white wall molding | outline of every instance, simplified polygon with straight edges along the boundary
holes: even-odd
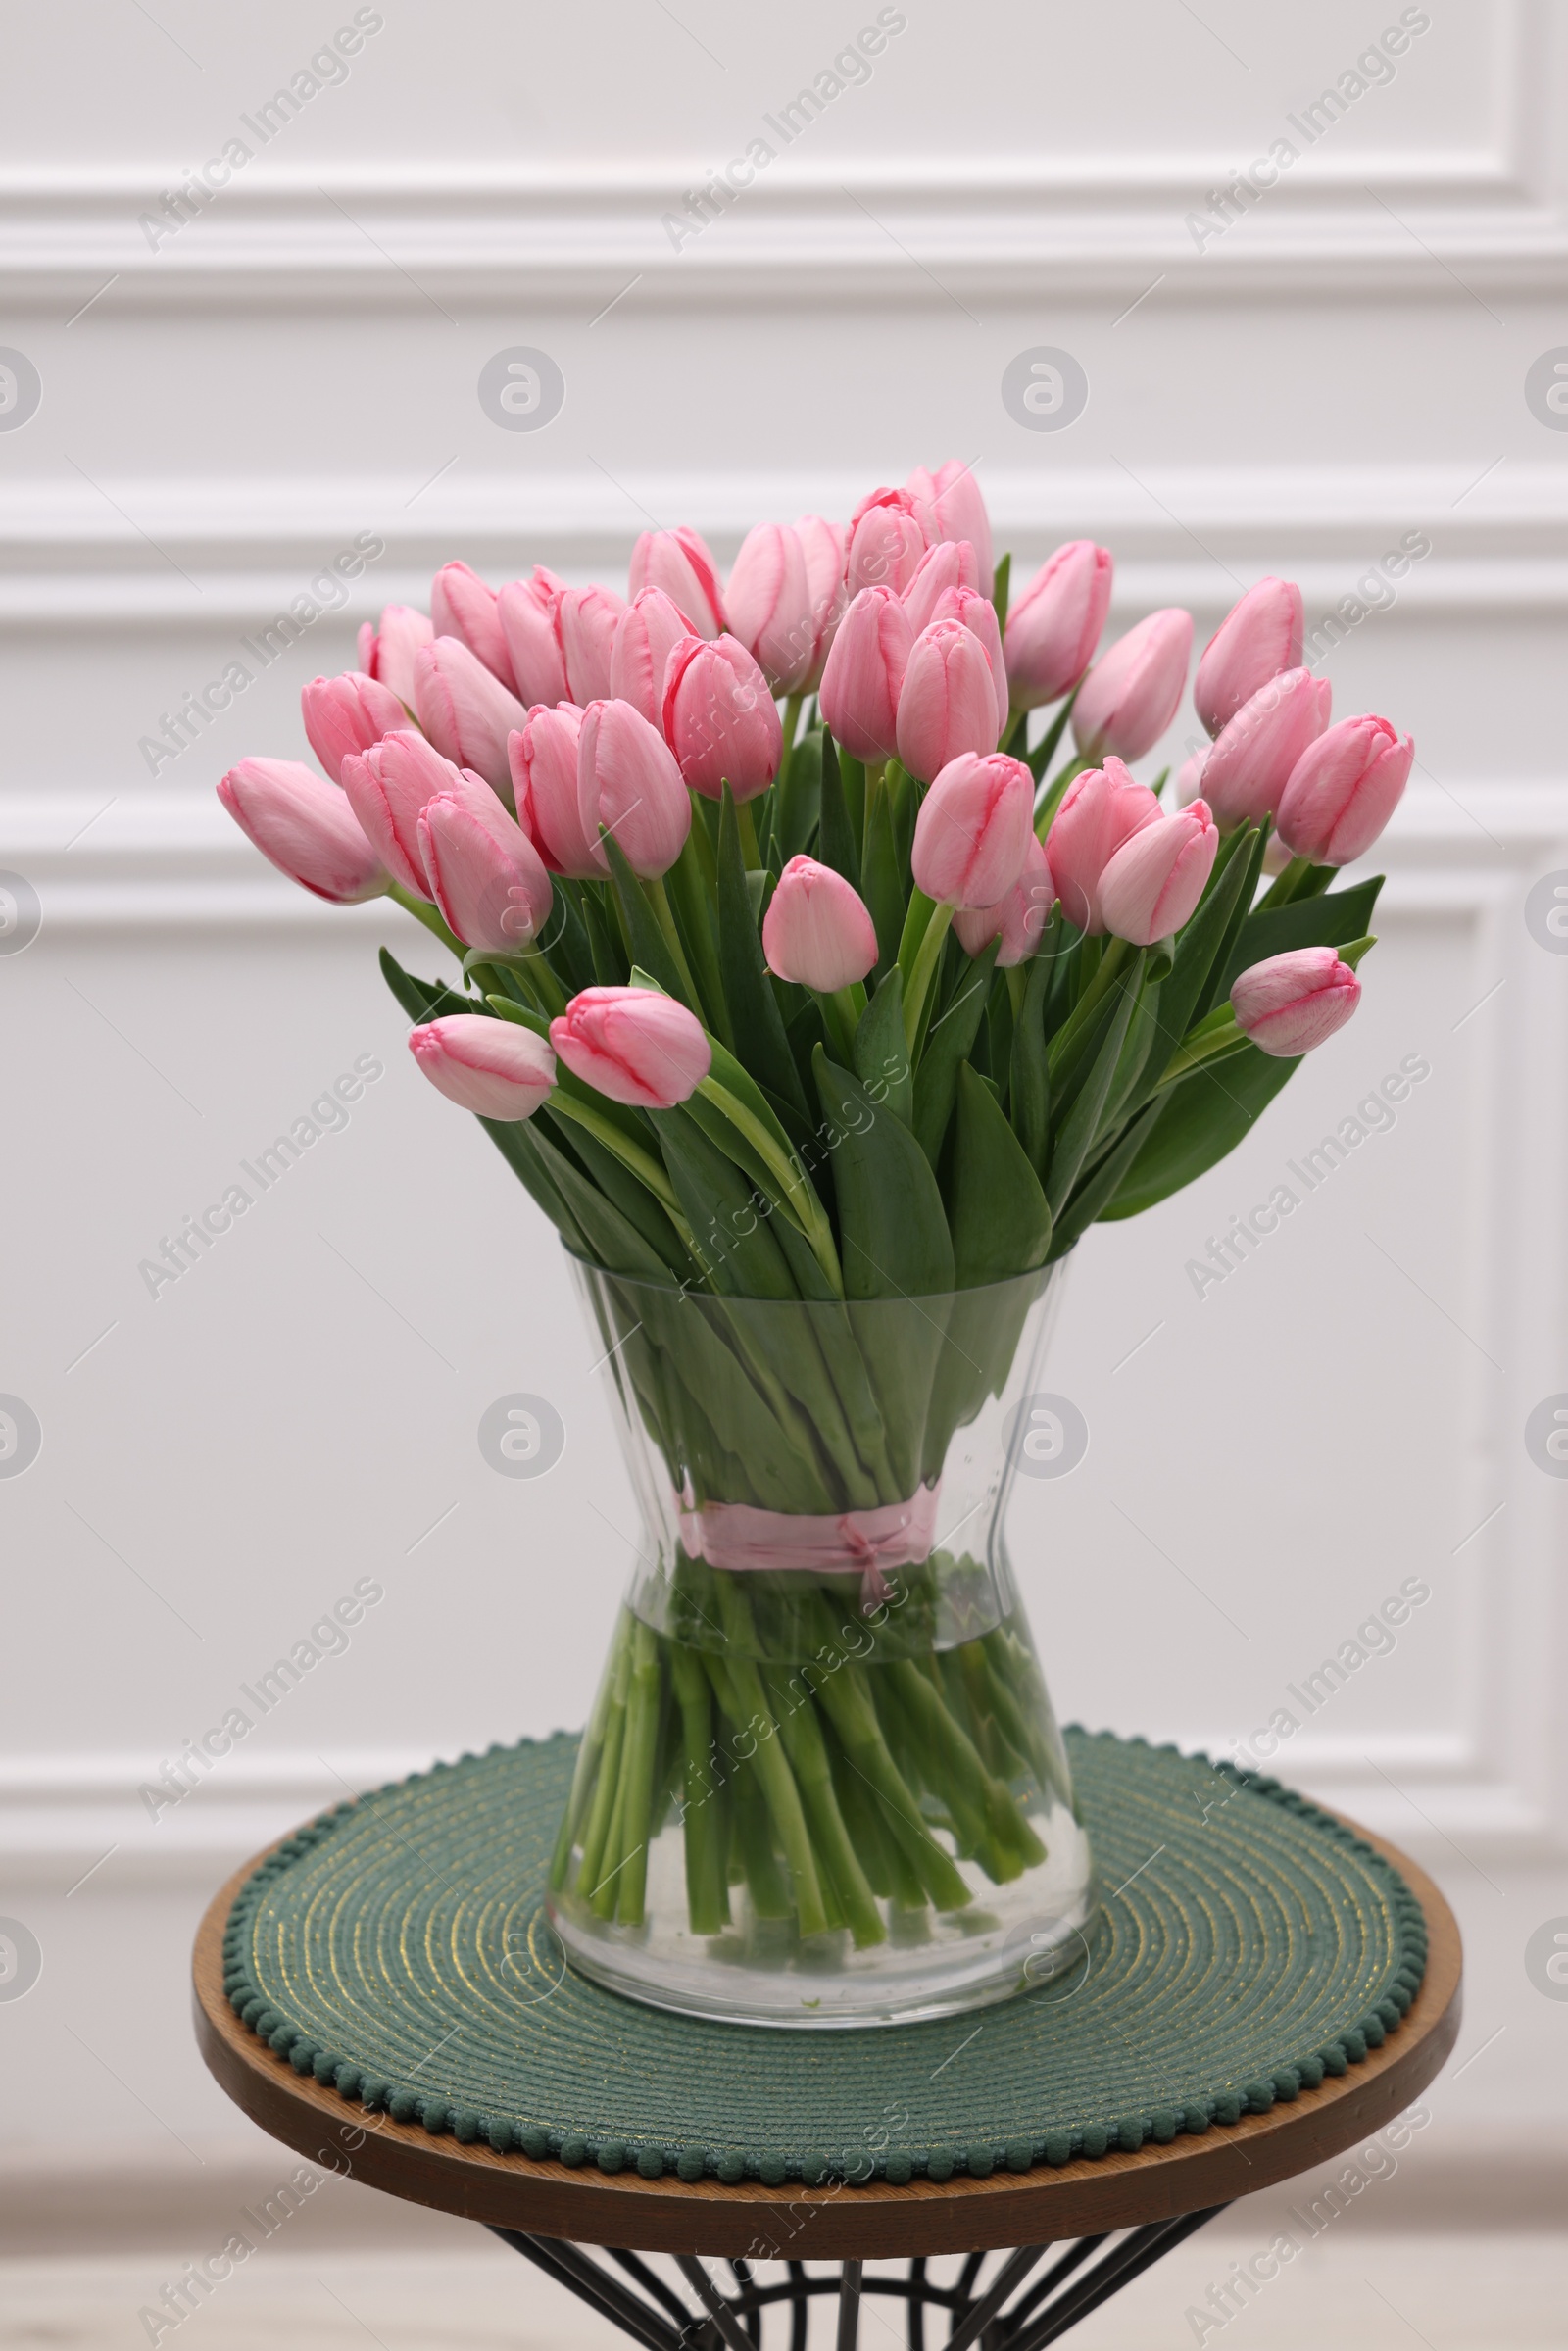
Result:
[[[621,577],[634,537],[651,522],[695,524],[725,563],[759,516],[851,513],[871,484],[863,473],[754,467],[710,471],[605,470],[573,459],[540,471],[500,471],[459,462],[433,486],[377,473],[309,477],[113,475],[101,489],[75,475],[38,475],[10,489],[0,518],[0,619],[37,634],[130,626],[256,626],[284,605],[360,531],[379,532],[386,549],[348,588],[347,613],[356,619],[398,598],[425,604],[431,569],[459,552],[500,580],[538,560],[582,576]],[[1178,601],[1205,611],[1225,605],[1259,567],[1283,563],[1301,582],[1310,613],[1340,599],[1377,557],[1409,530],[1426,530],[1433,548],[1398,583],[1398,604],[1431,612],[1560,613],[1568,604],[1568,474],[1560,465],[1505,458],[1477,485],[1486,458],[1468,453],[1450,465],[1129,468],[1117,463],[1065,466],[1054,450],[1035,467],[979,465],[1000,547],[1012,546],[1020,567],[1073,535],[1101,536],[1115,548],[1118,612]]]
[[[923,308],[949,301],[946,283],[998,300],[1034,301],[1045,286],[1129,297],[1156,270],[1168,273],[1166,291],[1225,302],[1315,286],[1328,293],[1401,291],[1447,305],[1470,297],[1438,264],[1458,267],[1482,291],[1552,288],[1568,269],[1568,216],[1544,170],[1521,158],[1482,150],[1310,155],[1221,236],[1200,249],[1187,221],[1242,159],[1114,158],[1108,165],[909,161],[842,166],[795,159],[678,247],[664,224],[695,178],[635,173],[433,170],[416,175],[270,170],[265,185],[235,183],[155,247],[139,223],[179,171],[156,177],[10,174],[0,181],[1,285],[9,299],[65,304],[60,322],[111,273],[118,281],[96,307],[101,320],[129,310],[178,309],[220,290],[230,306],[325,300],[400,310],[428,303],[423,288],[472,304],[514,303],[520,295],[585,303],[582,323],[635,272],[626,312],[808,296]]]

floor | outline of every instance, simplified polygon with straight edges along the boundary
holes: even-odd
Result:
[[[179,2279],[182,2256],[155,2251],[0,2260],[0,2351],[123,2351],[149,2342],[201,2351],[365,2351],[368,2341],[385,2351],[600,2351],[624,2340],[503,2246],[475,2230],[471,2242],[420,2250],[263,2247],[177,2323],[164,2289]],[[1568,2345],[1568,2229],[1476,2234],[1368,2227],[1351,2210],[1222,2322],[1202,2307],[1233,2267],[1262,2252],[1277,2214],[1213,2225],[1070,2335],[1077,2351],[1183,2351],[1221,2341],[1226,2351],[1544,2351]],[[905,2337],[892,2304],[866,2303],[859,2337],[865,2351],[892,2351]],[[811,2351],[826,2351],[832,2337],[824,2309]],[[784,2344],[785,2328],[777,2320],[769,2341]]]

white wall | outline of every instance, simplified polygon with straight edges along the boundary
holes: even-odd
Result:
[[[322,1800],[426,1757],[581,1719],[627,1561],[634,1519],[555,1243],[492,1151],[417,1084],[373,961],[381,937],[429,966],[402,916],[317,908],[265,868],[215,807],[214,778],[246,751],[302,752],[298,685],[352,659],[351,624],[456,554],[500,579],[537,560],[614,582],[646,522],[698,524],[726,560],[752,518],[847,510],[867,486],[956,454],[973,463],[1019,563],[1086,531],[1117,552],[1116,630],[1157,603],[1190,603],[1201,636],[1260,571],[1299,577],[1314,622],[1408,532],[1432,550],[1326,661],[1340,712],[1376,707],[1415,730],[1422,766],[1386,848],[1391,879],[1364,1006],[1226,1167],[1150,1216],[1085,1244],[1052,1369],[1094,1432],[1081,1471],[1020,1496],[1015,1543],[1062,1714],[1224,1749],[1407,1576],[1433,1590],[1398,1641],[1283,1750],[1282,1769],[1416,1850],[1461,1908],[1473,1958],[1464,2070],[1440,2092],[1446,2131],[1512,2140],[1555,2116],[1568,2017],[1525,1977],[1527,1936],[1568,1907],[1562,1578],[1567,1493],[1525,1455],[1526,1414],[1568,1382],[1563,1247],[1568,961],[1533,941],[1522,912],[1532,879],[1568,866],[1561,685],[1568,448],[1526,403],[1526,370],[1564,335],[1563,17],[1540,0],[1433,0],[1429,27],[1310,149],[1286,127],[1400,12],[1331,0],[1311,11],[1124,0],[1097,9],[925,6],[728,213],[675,248],[662,219],[842,50],[871,7],[555,9],[384,0],[382,27],[200,217],[152,244],[138,218],[238,128],[352,11],[65,1],[7,27],[0,340],[37,367],[42,405],[0,440],[1,861],[37,890],[42,934],[0,965],[7,1151],[1,1384],[39,1415],[42,1454],[1,1490],[0,1907],[39,1936],[43,1980],[0,2016],[10,2162],[48,2167],[81,2141],[123,2167],[226,2159],[255,2140],[196,2062],[186,2030],[185,1944],[205,1894],[247,1852]],[[365,1574],[387,1597],[198,1794],[153,1822],[136,1787]],[[174,1289],[149,1298],[136,1264],[362,1053],[386,1066],[353,1114]],[[1408,1053],[1432,1075],[1245,1269],[1200,1300],[1184,1264]],[[355,595],[154,775],[137,745],[359,531],[386,544]],[[480,1411],[511,1389],[549,1394],[569,1432],[564,1461],[538,1485],[498,1479],[475,1446]],[[475,397],[485,360],[514,344],[552,354],[567,397],[544,431],[500,431]],[[999,393],[1007,362],[1040,344],[1075,355],[1091,396],[1068,430],[1022,430]],[[1188,221],[1219,180],[1285,136],[1305,150],[1243,220],[1205,237]]]

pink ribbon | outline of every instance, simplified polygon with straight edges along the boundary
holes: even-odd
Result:
[[[926,1560],[934,1543],[938,1488],[923,1484],[911,1500],[838,1514],[791,1514],[741,1504],[710,1501],[695,1508],[682,1496],[676,1496],[682,1543],[688,1554],[725,1572],[797,1571],[820,1575],[860,1573],[865,1606],[878,1605],[888,1593],[882,1571]]]

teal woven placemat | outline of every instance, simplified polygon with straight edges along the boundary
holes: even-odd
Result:
[[[944,2179],[1100,2155],[1260,2112],[1365,2059],[1407,2011],[1426,1964],[1425,1919],[1405,1882],[1367,1842],[1277,1784],[1134,1740],[1068,1733],[1072,1769],[1106,1894],[1085,1962],[1055,1983],[966,2018],[859,2032],[784,2033],[683,2018],[629,2003],[567,1971],[542,1906],[546,1873],[577,1742],[564,1736],[444,1765],[337,1808],[286,1841],[240,1890],[225,1930],[225,1991],[245,2024],[347,2100],[516,2156],[697,2180]]]

